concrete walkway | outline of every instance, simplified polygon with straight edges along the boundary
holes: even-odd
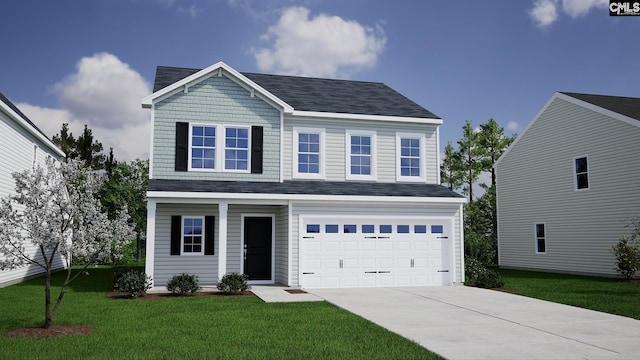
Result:
[[[640,321],[632,319],[495,291],[461,286],[445,287],[368,288],[360,289],[314,289],[309,292],[333,304],[363,317],[398,334],[410,339],[450,360],[459,359],[640,359]]]
[[[251,290],[254,294],[265,302],[300,302],[321,301],[325,300],[300,289],[276,285],[252,285]]]

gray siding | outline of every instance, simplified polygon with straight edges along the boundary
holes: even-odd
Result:
[[[640,128],[581,107],[560,99],[555,99],[520,138],[509,152],[499,163],[497,169],[498,180],[497,195],[499,230],[500,265],[506,267],[524,268],[563,272],[614,275],[614,257],[610,251],[610,245],[616,242],[621,234],[629,232],[622,224],[626,217],[640,215],[640,188],[637,183],[640,176]],[[589,170],[589,190],[574,191],[573,158],[587,155]],[[535,254],[534,223],[546,223],[546,254]]]
[[[15,193],[15,183],[11,173],[16,172],[21,172],[33,168],[34,164],[45,167],[46,158],[51,155],[54,159],[58,159],[58,155],[54,153],[43,143],[19,125],[12,119],[0,111],[0,199]],[[43,273],[42,268],[31,266],[26,266],[18,269],[0,271],[0,287],[23,279]],[[29,242],[25,243],[25,250],[31,254],[35,254],[38,249]],[[54,262],[53,268],[58,269],[64,267],[64,262],[62,257],[57,257]]]
[[[187,93],[179,91],[154,105],[153,142],[153,158],[152,177],[158,179],[188,179],[244,181],[280,181],[280,112],[257,96],[251,97],[251,93],[226,77],[213,76],[190,87]],[[174,172],[175,160],[175,122],[185,122],[205,124],[241,125],[247,126],[254,125],[264,126],[264,137],[263,174],[235,173],[221,171],[213,172]],[[218,155],[222,150],[218,149]]]
[[[338,206],[334,203],[298,203],[293,204],[291,224],[292,230],[292,265],[292,278],[289,282],[290,286],[299,286],[299,237],[300,216],[309,215],[346,216],[360,217],[373,216],[383,216],[396,217],[401,216],[414,217],[418,216],[431,217],[451,217],[454,233],[451,240],[454,245],[454,263],[456,275],[452,282],[457,283],[462,282],[462,265],[460,259],[462,250],[461,245],[461,230],[459,218],[459,205],[432,204],[426,205],[379,203],[351,203]]]
[[[219,229],[219,217],[217,205],[173,204],[157,204],[156,212],[155,245],[154,272],[152,276],[155,286],[163,287],[172,276],[184,272],[197,275],[201,284],[206,285],[216,284],[218,279]],[[188,256],[170,255],[171,216],[175,215],[208,216],[216,216],[214,240],[215,239],[214,255],[200,256]]]
[[[275,256],[275,282],[281,284],[288,284],[289,279],[288,275],[289,255],[289,216],[288,206],[280,206],[276,214],[276,233]]]
[[[302,119],[286,115],[285,120],[283,139],[284,143],[283,154],[283,174],[285,181],[293,178],[293,127],[325,128],[326,162],[325,176],[327,181],[344,181],[346,177],[345,130],[355,130],[376,131],[377,145],[377,182],[396,182],[396,132],[412,133],[425,135],[425,148],[426,156],[424,164],[426,172],[426,183],[437,183],[437,174],[438,170],[437,159],[437,139],[436,130],[437,126],[416,124],[357,120],[331,119]]]

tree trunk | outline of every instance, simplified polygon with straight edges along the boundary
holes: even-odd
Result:
[[[53,318],[51,310],[51,273],[50,269],[47,269],[45,277],[45,320],[43,328],[48,329],[52,324],[52,318]]]
[[[136,231],[136,242],[137,246],[136,261],[139,262],[141,261],[141,249],[142,251],[141,238],[140,231]]]

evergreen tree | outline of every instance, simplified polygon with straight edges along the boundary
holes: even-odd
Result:
[[[62,128],[59,134],[53,136],[52,140],[66,155],[66,159],[72,159],[77,156],[76,149],[76,141],[71,132],[69,132],[68,123],[63,123]]]
[[[482,170],[491,173],[491,183],[490,187],[495,187],[497,181],[494,166],[496,162],[502,154],[513,141],[515,137],[508,137],[504,135],[504,129],[492,118],[486,123],[480,125],[479,139],[478,137],[479,146],[482,151]]]
[[[482,171],[482,150],[479,144],[479,134],[474,131],[470,120],[467,120],[463,128],[463,137],[458,142],[459,147],[458,151],[460,155],[461,163],[461,169],[460,173],[463,184],[463,192],[469,196],[469,202],[473,202],[473,185],[478,179]]]
[[[460,153],[455,150],[450,142],[448,142],[444,150],[444,157],[440,169],[441,182],[447,183],[448,188],[453,191],[460,188],[463,184],[461,175],[462,167]]]
[[[104,169],[105,155],[102,154],[103,148],[102,144],[93,138],[92,130],[85,124],[83,134],[78,137],[76,144],[76,149],[79,159],[88,167],[94,170],[99,170]]]

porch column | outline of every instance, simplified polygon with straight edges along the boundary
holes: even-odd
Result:
[[[151,286],[154,286],[154,268],[155,238],[155,234],[156,200],[152,199],[148,199],[147,204],[147,218],[146,241],[146,247],[145,272],[151,279]]]
[[[218,204],[219,210],[219,226],[218,267],[218,278],[221,279],[226,273],[227,251],[227,228],[228,230],[227,222],[228,202],[221,202]]]

